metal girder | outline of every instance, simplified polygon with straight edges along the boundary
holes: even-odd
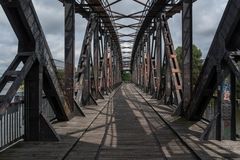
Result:
[[[240,40],[239,36],[240,30],[240,16],[239,18],[240,10],[240,0],[229,0],[221,21],[214,38],[210,48],[206,59],[196,85],[191,102],[187,110],[187,115],[188,119],[193,120],[199,120],[202,116],[203,113],[206,108],[209,101],[213,93],[217,86],[216,81],[217,74],[216,69],[217,63],[221,64],[225,56],[228,51],[235,51],[239,48],[240,44]]]
[[[123,0],[116,0],[106,6],[104,7],[107,8]]]
[[[155,51],[156,51],[156,93],[157,91],[156,96],[156,98],[160,98],[161,87],[162,71],[161,72],[162,64],[162,34],[161,29],[162,29],[160,20],[157,20],[156,25],[157,26],[156,29]]]
[[[27,75],[24,80],[24,90],[25,94],[24,99],[24,116],[25,114],[24,121],[24,140],[27,141],[44,141],[49,140],[53,141],[58,141],[61,139],[60,138],[50,124],[41,113],[40,111],[42,107],[42,100],[43,78],[43,66],[37,61],[35,61]]]
[[[139,44],[142,36],[143,36],[147,29],[150,25],[151,24],[153,19],[158,16],[160,12],[162,12],[167,13],[165,14],[169,16],[166,18],[168,18],[173,15],[177,13],[177,12],[172,12],[172,9],[180,5],[180,1],[178,4],[172,3],[174,4],[169,6],[168,4],[171,4],[171,2],[164,0],[159,0],[157,1],[152,1],[152,3],[148,9],[148,11],[144,17],[142,18],[144,18],[141,22],[141,27],[138,31],[137,35],[135,39],[135,41],[132,52],[132,58],[131,67],[133,64],[133,60]],[[167,11],[163,10],[167,7],[170,7],[170,9],[166,10]],[[179,12],[180,10],[177,11]],[[178,8],[180,9],[182,8]],[[175,10],[177,9],[173,9]]]
[[[118,2],[120,0],[116,0],[115,2],[109,4],[108,2],[104,7],[103,3],[106,1],[94,0],[85,0],[80,2],[76,0],[72,0],[75,1],[75,13],[78,13],[82,15],[89,20],[90,16],[90,14],[95,13],[99,16],[98,17],[102,20],[103,27],[104,27],[108,30],[104,30],[107,31],[109,33],[111,38],[114,42],[117,47],[117,50],[119,59],[121,60],[121,50],[119,40],[113,24],[112,22],[112,18],[110,14],[108,14],[108,12],[110,13],[110,6]],[[63,3],[64,3],[64,0],[58,0]],[[122,62],[120,60],[120,63]]]
[[[99,36],[99,32],[100,24],[99,26],[99,21],[98,19],[97,23],[94,33],[94,38],[93,42],[94,48],[93,54],[94,52],[93,59],[93,70],[95,86],[95,90],[96,96],[95,94],[96,99],[104,99],[104,98],[101,93],[100,90],[99,86],[100,86],[99,80],[100,68],[100,56],[101,58],[100,51],[100,47]]]
[[[46,95],[48,99],[54,110],[58,120],[67,120],[70,118],[71,114],[69,107],[63,92],[56,75],[56,69],[54,65],[53,59],[46,40],[40,24],[33,6],[32,1],[28,0],[22,1],[19,0],[9,1],[2,0],[1,3],[4,10],[17,36],[19,41],[19,45],[18,52],[25,52],[30,51],[34,53],[37,58],[39,62],[43,67],[43,88]]]
[[[86,28],[86,30],[83,42],[82,49],[79,60],[75,80],[76,85],[75,90],[75,99],[77,104],[79,105],[84,104],[82,105],[91,104],[97,104],[94,98],[92,97],[91,88],[92,83],[91,82],[91,74],[92,74],[90,69],[91,69],[90,63],[91,59],[91,47],[93,35],[97,25],[97,18],[95,14],[91,15],[90,19]]]
[[[116,33],[113,25],[111,21],[109,16],[104,8],[104,7],[100,1],[98,0],[86,0],[89,5],[94,4],[96,4],[96,6],[92,6],[93,12],[99,13],[98,14],[99,17],[103,17],[102,19],[103,23],[107,25],[108,26],[106,26],[108,30],[111,34],[110,35],[112,39],[116,44],[118,48],[119,52],[119,54],[121,53],[120,46],[120,45],[117,34]]]
[[[192,50],[192,40],[193,42],[192,33],[192,3],[194,3],[190,0],[183,0],[183,5],[182,3],[183,8],[182,15],[182,57],[182,67],[183,75],[182,73],[183,79],[183,109],[182,109],[185,113],[190,101],[192,94]]]
[[[19,52],[21,53],[18,53],[12,62],[2,76],[0,80],[0,91],[1,89],[1,92],[8,82],[13,82],[11,86],[5,95],[1,95],[0,104],[0,115],[4,114],[7,109],[9,106],[18,89],[24,80],[31,68],[33,64],[36,60],[36,55],[32,52],[27,52],[29,53],[23,52]],[[24,62],[24,65],[21,71],[16,71],[16,69],[21,62]]]
[[[234,74],[239,81],[240,79],[240,65],[239,67],[238,62],[240,59],[240,52],[238,51],[234,52],[230,52],[226,53],[225,57],[224,58],[224,62],[225,60],[229,68]]]
[[[73,1],[74,3],[75,9],[75,13],[79,13],[81,15],[85,18],[88,19],[90,17],[91,11],[89,10],[89,6],[83,3],[85,2],[83,0],[80,4],[77,0],[58,0],[63,3],[64,6],[65,4],[64,5],[65,1]]]
[[[4,11],[5,12],[16,35],[19,41],[18,46],[18,52],[12,63],[10,65],[1,78],[0,83],[1,91],[8,81],[13,83],[5,95],[1,96],[0,107],[1,114],[7,109],[23,81],[24,83],[24,98],[25,132],[24,139],[28,141],[45,140],[59,140],[59,137],[49,123],[40,112],[42,105],[42,93],[44,92],[56,116],[59,121],[67,121],[72,115],[67,98],[65,97],[60,84],[56,75],[56,67],[54,64],[53,59],[43,32],[35,10],[31,0],[22,1],[18,0],[11,1],[1,0],[0,2]],[[23,67],[18,71],[18,67],[20,63],[23,63]]]
[[[152,95],[156,98],[163,99],[166,104],[174,104],[178,106],[175,113],[181,112],[182,98],[182,80],[180,70],[177,59],[171,35],[166,16],[165,14],[161,14],[160,16],[153,19],[153,25],[149,26],[139,43],[136,53],[136,57],[132,57],[133,66],[134,68],[132,69],[133,79],[135,83],[144,88],[144,90]],[[162,48],[161,35],[163,37],[165,48],[164,60],[162,60]]]
[[[66,0],[64,1],[65,13],[65,57],[64,78],[65,80],[64,85],[69,102],[71,112],[72,111],[74,111],[74,104],[75,106],[74,97],[74,82],[75,62],[75,2],[72,0]]]
[[[171,74],[171,81],[173,85],[173,91],[175,95],[175,104],[179,107],[176,109],[181,108],[182,102],[182,79],[180,70],[177,59],[177,56],[175,52],[173,42],[172,40],[170,31],[167,20],[165,15],[161,15],[161,19],[162,25],[163,37],[166,51],[165,55],[166,54],[167,61],[169,64],[170,73],[166,73],[169,74]]]
[[[139,4],[143,5],[145,7],[149,8],[151,6],[148,6],[148,5],[144,3],[139,0],[133,0],[133,1],[138,3]]]

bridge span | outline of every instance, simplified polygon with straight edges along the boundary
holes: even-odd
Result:
[[[98,101],[99,106],[89,105],[82,108],[87,117],[76,116],[67,122],[54,123],[53,126],[62,141],[57,142],[21,142],[0,154],[2,160],[28,159],[116,159],[198,159],[237,158],[239,153],[237,143],[232,141],[228,143],[214,140],[210,141],[200,141],[199,139],[208,125],[203,121],[197,122],[189,122],[180,117],[172,117],[171,115],[175,108],[165,105],[159,105],[159,101],[153,99],[148,95],[144,93],[132,83],[127,83],[120,86],[111,94]]]
[[[240,159],[240,145],[238,127],[239,92],[240,88],[239,82],[240,76],[239,62],[240,58],[240,0],[229,0],[227,4],[205,60],[195,83],[193,81],[193,5],[197,0],[130,0],[133,5],[138,6],[134,12],[124,13],[120,12],[116,9],[118,5],[128,5],[125,0],[58,0],[57,3],[63,4],[64,12],[64,61],[56,61],[46,38],[32,0],[0,0],[0,4],[7,19],[18,40],[16,55],[0,78],[0,160],[55,159],[175,159]],[[169,20],[176,14],[180,14],[182,19],[182,53],[176,53]],[[78,64],[75,64],[76,54],[75,42],[77,31],[76,14],[80,14],[87,22],[85,33],[79,33],[84,35]],[[63,64],[62,68],[57,67],[59,63]],[[0,47],[5,45],[0,40]]]

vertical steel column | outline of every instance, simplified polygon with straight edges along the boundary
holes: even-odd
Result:
[[[231,107],[232,107],[231,112],[231,140],[236,140],[236,78],[234,74],[234,73],[231,72],[231,78],[230,76],[231,82]]]
[[[156,40],[156,59],[157,63],[156,63],[157,79],[157,96],[158,100],[160,98],[161,78],[162,73],[161,72],[162,56],[162,42],[161,27],[161,21],[160,23],[161,19],[159,18],[158,17],[157,23]]]
[[[145,76],[144,72],[145,68],[145,57],[144,53],[145,45],[143,40],[141,40],[140,49],[139,53],[140,51],[141,60],[141,67],[140,78],[141,82],[140,80],[140,85],[142,88],[143,90],[144,88],[144,82]]]
[[[222,131],[221,138],[222,139],[227,140],[231,139],[231,115],[232,111],[231,100],[231,90],[230,75],[223,80],[221,87],[221,96],[222,100],[221,105],[221,110],[222,114],[221,119],[222,128],[221,133]]]
[[[169,63],[170,63],[168,59],[166,57],[166,64],[165,68],[166,66],[165,70],[166,68],[165,75],[165,104],[172,104],[172,86],[171,71],[171,67]],[[166,46],[165,48],[165,55],[167,56],[168,53],[166,53]]]
[[[183,57],[182,61],[183,65],[182,67],[183,73],[183,110],[186,111],[186,109],[189,104],[191,98],[192,92],[192,0],[183,0],[182,22],[182,51]]]
[[[136,68],[137,72],[137,76],[134,78],[136,78],[136,82],[138,86],[140,85],[141,73],[141,56],[138,50],[137,55]]]
[[[75,1],[73,0],[65,0],[64,5],[65,3],[65,86],[66,94],[68,98],[70,105],[70,110],[73,111],[74,109],[74,76],[75,68],[74,70],[75,51],[75,4],[74,6]]]
[[[115,66],[116,62],[116,52],[114,44],[114,41],[111,42],[112,52],[112,56],[111,54],[112,58],[112,90],[113,88],[113,87],[116,81],[116,64]]]
[[[221,91],[222,75],[222,68],[220,64],[217,64],[216,68],[217,74],[217,104],[216,113],[218,116],[217,115],[216,126],[216,134],[215,132],[216,138],[217,140],[221,140],[221,127],[222,129],[221,125],[222,127],[221,122],[221,106],[222,100],[221,95]]]
[[[103,61],[103,68],[104,66],[103,73],[103,77],[104,75],[103,80],[103,88],[107,95],[108,89],[108,36],[106,32],[104,35],[104,46]]]
[[[86,68],[84,72],[85,76],[84,77],[84,85],[85,89],[83,90],[86,92],[83,92],[83,100],[82,100],[84,105],[90,104],[93,102],[89,101],[92,99],[91,88],[92,84],[91,86],[91,63],[90,65],[91,61],[90,63],[91,59],[91,44],[88,44],[86,51],[87,54],[86,55],[87,57],[86,58],[87,60],[85,66]]]
[[[151,69],[150,67],[151,63],[150,65],[151,61],[150,48],[151,44],[150,39],[150,27],[148,31],[149,32],[147,36],[147,49],[146,54],[147,60],[146,71],[145,75],[146,73],[146,87],[145,85],[146,89],[146,92],[149,93],[150,89],[150,69]]]
[[[108,36],[108,41],[107,56],[106,54],[107,58],[107,86],[110,91],[111,91],[113,82],[113,71],[112,56],[113,50],[112,46],[112,42],[109,35]]]
[[[25,131],[24,140],[27,141],[36,141],[40,140],[40,109],[42,106],[42,98],[43,78],[43,69],[41,65],[37,62],[36,61],[27,75],[24,82],[24,94],[25,114],[25,121],[24,119],[25,127]]]
[[[94,52],[93,59],[94,57],[93,62],[94,60],[93,69],[94,79],[95,87],[96,97],[97,99],[102,98],[104,98],[100,95],[99,84],[100,84],[99,81],[99,70],[100,64],[99,66],[99,61],[100,55],[99,57],[100,51],[99,46],[100,48],[99,39],[99,19],[96,20],[98,21],[94,32],[94,42],[93,40],[94,46]]]

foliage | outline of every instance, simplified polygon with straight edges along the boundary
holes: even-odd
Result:
[[[195,45],[193,43],[192,51],[193,49],[192,65],[193,63],[192,75],[193,75],[192,79],[193,83],[193,87],[195,85],[203,64],[201,63],[203,63],[201,59],[202,55],[202,53],[200,49]],[[177,47],[176,51],[178,63],[179,63],[180,69],[182,69],[182,47]]]
[[[57,76],[59,81],[62,86],[63,86],[64,82],[64,75],[65,77],[64,69],[58,69],[57,72]]]
[[[124,82],[128,82],[131,81],[131,73],[128,71],[124,71],[122,75],[122,79]]]
[[[57,72],[57,76],[59,80],[64,80],[64,76],[65,74],[63,69],[58,69]]]

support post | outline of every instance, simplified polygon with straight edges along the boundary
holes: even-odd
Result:
[[[231,140],[236,140],[236,78],[234,74],[234,73],[231,72],[231,78],[230,76],[231,82],[231,106],[232,110],[231,111]]]
[[[157,73],[157,98],[160,99],[161,78],[161,73],[162,75],[161,71],[162,61],[162,42],[161,27],[161,18],[159,18],[157,24],[156,40],[156,44],[154,45],[156,45],[157,63],[156,67]]]
[[[93,44],[94,42],[94,57],[93,62],[94,62],[93,66],[94,82],[95,87],[96,99],[104,99],[100,92],[100,90],[99,85],[100,87],[99,77],[100,69],[99,71],[100,66],[99,61],[100,63],[100,52],[99,35],[99,24],[97,21],[97,23],[94,33],[94,39]],[[98,21],[100,20],[96,20]]]
[[[231,90],[230,75],[223,80],[221,88],[221,99],[222,97],[221,110],[222,114],[221,118],[222,130],[221,128],[222,133],[221,135],[221,139],[226,140],[230,140],[231,138],[231,124],[232,114],[231,97]]]
[[[64,5],[65,3],[65,85],[66,95],[67,95],[70,106],[70,110],[73,111],[74,109],[74,75],[75,69],[74,65],[75,55],[75,5],[75,1],[71,0],[65,0]]]
[[[93,104],[91,100],[93,100],[93,98],[91,94],[91,72],[90,74],[91,66],[90,62],[91,56],[90,58],[91,54],[91,46],[88,45],[86,51],[87,52],[86,56],[87,60],[85,65],[86,69],[84,71],[84,87],[83,91],[82,100],[83,105],[86,105]]]
[[[40,109],[42,106],[42,98],[43,78],[43,69],[41,65],[40,66],[38,62],[35,62],[26,77],[24,83],[24,90],[25,118],[24,123],[25,121],[25,131],[24,140],[27,141],[39,141],[40,139]]]
[[[104,45],[103,60],[103,92],[104,90],[105,94],[108,94],[108,88],[107,90],[108,86],[108,74],[107,76],[108,70],[108,65],[107,67],[108,63],[107,65],[108,61],[107,63],[108,57],[107,59],[108,55],[108,37],[107,33],[104,33]]]
[[[216,134],[216,140],[221,140],[221,127],[222,129],[221,120],[221,116],[222,118],[221,111],[221,106],[222,100],[221,95],[221,91],[222,75],[222,71],[221,71],[222,69],[220,64],[217,64],[216,68],[217,72],[217,97],[218,97],[217,99],[216,114],[218,114],[216,121],[216,131],[215,136]]]
[[[182,57],[183,57],[182,61],[183,81],[183,111],[186,111],[186,109],[189,104],[191,98],[192,92],[192,0],[183,0],[182,22]]]

